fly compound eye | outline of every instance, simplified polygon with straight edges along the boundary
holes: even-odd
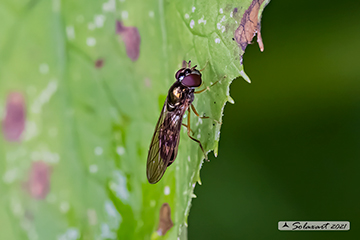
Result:
[[[182,85],[185,86],[193,88],[198,87],[200,86],[202,82],[201,75],[197,74],[188,74],[190,75],[186,75],[181,82]]]
[[[186,68],[181,68],[183,69],[178,70],[175,75],[175,77],[178,81],[181,76],[182,76],[183,79],[184,75],[184,69]]]

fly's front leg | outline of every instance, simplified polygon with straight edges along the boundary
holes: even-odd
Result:
[[[209,87],[205,86],[205,84],[203,81],[202,84],[203,84],[205,88],[201,90],[197,91],[194,91],[195,94],[197,94],[210,90],[211,86],[212,87],[223,79],[227,77],[226,76],[225,74],[224,77],[211,84]]]
[[[209,62],[210,61],[206,61],[205,66],[201,69],[198,71],[202,72],[207,66]]]
[[[190,135],[190,130],[191,132],[190,125],[190,109],[188,109],[188,114],[187,129],[187,133],[188,137],[192,139],[194,141],[198,143],[205,157],[205,160],[208,161],[209,161],[207,157],[206,152],[205,152],[203,147],[201,143],[198,139],[196,139]]]

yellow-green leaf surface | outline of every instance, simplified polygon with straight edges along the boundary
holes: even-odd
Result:
[[[87,1],[82,0],[24,1],[5,0],[0,3],[0,111],[2,122],[0,153],[1,190],[0,207],[1,239],[136,239],[164,238],[169,239],[187,239],[187,217],[189,213],[195,185],[200,179],[199,171],[204,157],[197,143],[188,138],[185,127],[182,131],[177,159],[168,169],[159,183],[152,185],[148,183],[146,176],[146,162],[148,149],[154,129],[169,88],[175,80],[174,75],[184,60],[197,64],[199,69],[205,67],[202,73],[205,87],[220,81],[208,90],[195,96],[194,104],[199,114],[211,117],[202,120],[191,113],[191,128],[195,137],[201,141],[207,152],[214,150],[216,155],[219,140],[223,107],[230,100],[229,87],[232,80],[240,76],[250,81],[243,70],[242,56],[254,33],[260,31],[260,20],[263,9],[269,1],[260,0],[194,1],[133,1],[127,0]],[[159,212],[163,203],[169,204],[173,226],[163,237],[158,236]],[[245,25],[255,19],[259,21],[249,40]]]

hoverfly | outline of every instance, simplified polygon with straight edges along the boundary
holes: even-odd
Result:
[[[207,159],[204,149],[200,141],[190,136],[190,107],[199,118],[209,118],[207,117],[200,117],[192,104],[194,97],[194,93],[199,93],[205,91],[206,89],[195,92],[195,88],[199,87],[202,83],[201,72],[195,68],[198,66],[191,67],[191,61],[187,62],[184,61],[181,69],[177,71],[175,75],[176,81],[170,88],[154,132],[148,153],[147,164],[147,178],[150,184],[156,184],[162,177],[167,168],[173,163],[177,155],[180,136],[180,130],[182,125],[187,126],[187,133],[190,138],[198,143],[205,156],[205,159]],[[182,124],[183,116],[186,111],[188,111],[188,120],[187,125]]]

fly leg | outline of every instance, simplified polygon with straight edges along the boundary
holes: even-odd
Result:
[[[205,86],[205,84],[206,83],[202,82],[202,86],[203,84],[205,88],[201,90],[193,92],[196,94],[197,94],[210,90],[210,88],[219,82],[223,79],[226,78],[226,74],[223,78],[218,80],[210,85],[209,87]]]
[[[200,116],[196,110],[193,104],[191,104],[191,108],[193,112],[194,112],[196,116],[202,119],[206,119],[210,117],[204,116]]]
[[[189,127],[188,127],[189,126],[183,123],[181,124],[187,128],[187,129],[190,128],[191,133],[194,135],[194,134],[193,130]]]
[[[198,71],[202,72],[207,66],[209,62],[210,61],[206,61],[205,66],[201,69]]]
[[[190,130],[191,132],[190,125],[190,109],[188,109],[188,114],[187,129],[187,134],[189,137],[190,138],[194,141],[198,143],[205,157],[205,160],[208,161],[209,161],[207,157],[206,152],[205,152],[203,147],[201,143],[198,139],[196,139],[190,135]]]
[[[191,108],[195,115],[201,119],[207,119],[211,117],[205,116],[200,116],[196,110],[193,104],[191,104]],[[210,118],[218,124],[221,124],[221,122],[220,122],[215,119]]]
[[[191,61],[187,62],[184,60],[183,59],[182,66],[184,68],[190,68],[191,66]],[[198,70],[201,72],[205,69],[209,62],[208,60],[205,64],[205,65],[202,69]],[[193,70],[198,66],[196,65],[192,67],[191,70]]]

